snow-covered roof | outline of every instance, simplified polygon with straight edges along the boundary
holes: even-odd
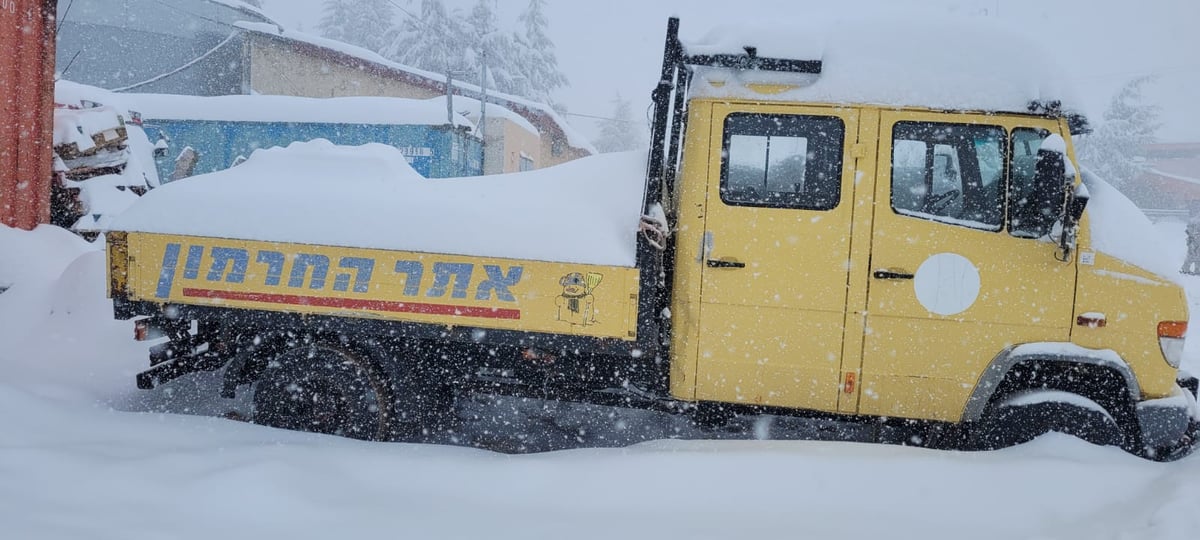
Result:
[[[275,38],[305,43],[401,72],[438,84],[444,84],[445,74],[439,74],[405,65],[389,60],[374,52],[360,47],[301,32],[285,29],[275,24],[241,22],[234,25],[247,31],[267,35]],[[592,143],[548,105],[513,95],[488,90],[488,99],[490,103],[497,103],[510,109],[527,109],[532,113],[546,118],[561,130],[569,146],[583,150],[591,154],[599,153]],[[477,98],[482,97],[482,89],[477,85],[455,80],[454,85],[458,91]]]
[[[715,29],[702,39],[684,44],[688,54],[746,54],[745,47],[756,47],[760,57],[823,61],[821,75],[752,71],[735,72],[713,68],[700,68],[692,95],[715,97],[910,106],[940,109],[1027,112],[1031,101],[1060,101],[1069,109],[1077,101],[1043,47],[1030,37],[987,18],[890,18],[883,20],[802,21],[781,26],[729,26]],[[793,90],[771,95],[756,93],[745,85],[757,83],[794,84]]]
[[[502,118],[510,121],[519,127],[535,135],[541,134],[535,126],[522,116],[508,109],[489,102],[487,106],[486,114],[488,119]],[[480,120],[481,104],[479,100],[464,96],[454,96],[453,101],[454,110],[477,124]],[[444,111],[446,107],[446,96],[432,98],[428,100],[434,103]]]
[[[632,267],[635,262],[636,242],[644,185],[645,153],[608,154],[575,160],[559,166],[521,173],[480,177],[427,180],[414,171],[399,150],[379,143],[350,148],[318,140],[257,151],[245,163],[230,169],[173,182],[147,193],[111,226],[117,230],[386,249]],[[247,219],[229,220],[230,216],[251,216]]]
[[[407,125],[444,125],[448,123],[444,99],[440,104],[432,100],[372,97],[313,98],[267,95],[245,95],[205,97],[158,94],[132,94],[125,96],[146,119],[171,120],[202,120],[258,122],[309,122],[332,123]],[[453,120],[456,126],[475,127],[466,117],[456,113]]]
[[[1187,183],[1200,185],[1200,179],[1166,172],[1158,168],[1151,168],[1146,172],[1165,178],[1176,180]]]

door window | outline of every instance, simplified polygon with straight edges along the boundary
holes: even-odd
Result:
[[[722,171],[720,190],[722,201],[729,205],[816,210],[831,210],[839,204],[841,192],[842,158],[845,129],[843,121],[836,117],[797,115],[736,113],[728,116],[725,122]]]
[[[891,204],[894,210],[901,215],[944,222],[979,229],[997,231],[1001,228],[1004,203],[1002,185],[1004,168],[1005,132],[1001,127],[927,122],[897,122],[893,129],[892,188]]]

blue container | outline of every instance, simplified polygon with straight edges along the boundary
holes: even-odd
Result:
[[[356,146],[371,143],[380,143],[395,147],[403,153],[416,171],[428,179],[482,175],[481,142],[462,130],[452,130],[445,126],[313,123],[305,122],[250,122],[195,120],[163,120],[146,118],[143,124],[152,143],[163,133],[169,142],[166,154],[157,160],[160,177],[164,183],[170,181],[175,169],[175,160],[185,148],[192,147],[200,156],[191,174],[204,174],[229,168],[241,158],[249,157],[255,150],[324,138],[338,145]]]

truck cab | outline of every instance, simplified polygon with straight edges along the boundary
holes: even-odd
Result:
[[[821,63],[762,57],[754,46],[730,53],[689,56],[680,45],[675,81],[689,92],[676,109],[683,134],[678,177],[668,181],[677,237],[673,263],[671,395],[684,400],[963,424],[987,421],[1015,402],[1043,405],[1068,394],[1111,416],[1125,444],[1159,448],[1179,439],[1188,428],[1190,395],[1176,383],[1188,313],[1182,289],[1170,279],[1095,249],[1089,219],[1103,218],[1086,211],[1088,195],[1070,137],[1086,130],[1086,120],[1053,102],[973,109],[940,108],[916,93],[877,103],[805,101],[805,95],[822,95]],[[961,88],[967,94],[987,89]]]

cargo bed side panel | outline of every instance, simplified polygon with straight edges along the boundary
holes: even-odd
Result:
[[[128,234],[130,266],[129,300],[403,321],[457,327],[471,327],[635,340],[638,285],[637,269],[627,268],[321,246],[139,233]]]

